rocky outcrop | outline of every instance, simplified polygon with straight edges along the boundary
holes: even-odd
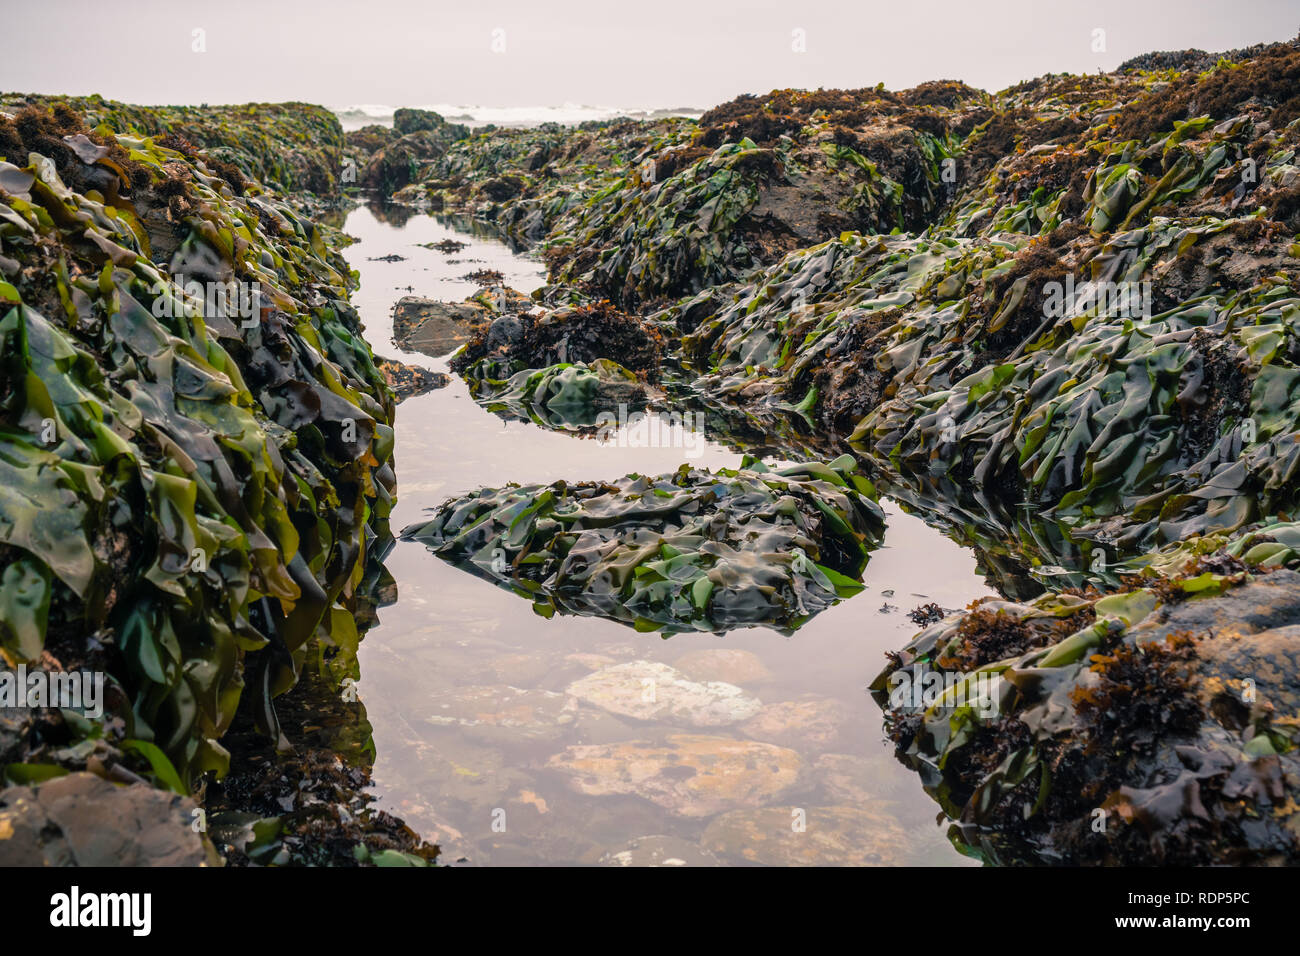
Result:
[[[206,771],[224,772],[231,756],[222,741],[242,700],[272,741],[281,739],[273,700],[294,685],[309,654],[329,645],[332,677],[356,676],[357,618],[376,602],[395,482],[392,464],[394,398],[373,360],[349,297],[353,279],[330,234],[251,176],[264,175],[284,188],[330,188],[342,134],[313,107],[239,107],[213,111],[158,111],[86,100],[100,126],[92,131],[72,106],[30,106],[0,118],[0,562],[0,653],[7,663],[106,673],[105,714],[97,719],[44,711],[8,756],[9,779],[30,779],[51,762],[78,770],[96,760],[115,779],[151,779],[177,790],[190,790]],[[213,153],[198,147],[182,122],[203,122]],[[293,149],[266,147],[273,136],[297,143]]]
[[[375,135],[353,139],[360,145],[369,145],[373,150],[361,173],[359,185],[383,196],[391,195],[420,178],[422,170],[428,169],[451,145],[469,135],[469,130],[461,125],[448,123],[439,115],[430,111],[398,109],[394,117],[395,139],[381,145]]]
[[[0,867],[38,866],[117,867],[158,866],[214,866],[222,862],[201,827],[193,826],[202,816],[195,801],[142,784],[117,785],[85,772],[58,777],[35,786],[13,786],[0,790]]]
[[[1281,565],[1299,566],[1300,532],[1292,524],[1242,536],[1215,550],[1220,541],[1200,541],[1161,557],[1160,571],[1113,595],[1049,594],[1026,604],[987,600],[926,629],[900,652],[873,685],[902,758],[917,769],[927,790],[954,822],[951,836],[971,854],[993,862],[1168,864],[1293,864],[1300,859],[1300,749],[1300,574]]]
[[[424,542],[435,553],[534,601],[534,609],[548,618],[558,612],[606,617],[647,631],[716,631],[758,625],[794,630],[810,617],[861,589],[860,575],[884,528],[872,485],[856,473],[848,456],[827,464],[815,462],[769,471],[762,463],[746,457],[740,469],[702,470],[683,465],[676,473],[655,477],[629,475],[616,482],[571,482],[486,489],[446,502],[429,522],[404,529],[402,538]]]

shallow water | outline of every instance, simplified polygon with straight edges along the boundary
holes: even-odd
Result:
[[[864,577],[867,590],[812,619],[791,637],[763,628],[662,638],[597,618],[536,616],[528,602],[440,560],[419,543],[399,541],[386,562],[398,585],[398,598],[361,643],[359,690],[374,730],[377,802],[443,849],[442,861],[475,864],[625,863],[630,861],[971,864],[951,847],[918,778],[893,759],[881,733],[881,712],[864,688],[883,666],[885,652],[902,646],[917,629],[905,612],[930,600],[951,609],[993,592],[979,575],[973,553],[886,500],[886,545],[873,554]],[[657,475],[687,461],[707,467],[738,466],[741,455],[713,442],[694,448],[604,445],[497,418],[472,402],[461,379],[446,388],[402,402],[398,409],[396,449],[399,500],[391,524],[399,532],[446,499],[484,485],[615,478],[632,471]],[[542,267],[496,240],[457,231],[429,216],[415,216],[398,228],[359,208],[347,220],[345,231],[361,240],[344,251],[363,282],[355,298],[375,353],[444,371],[446,362],[398,350],[391,340],[391,306],[403,293],[459,301],[477,288],[461,276],[484,267],[504,272],[506,284],[527,293],[543,283]],[[693,680],[731,680],[766,707],[752,721],[720,727],[641,721],[577,701],[565,689],[598,668],[637,660],[674,665],[691,653],[681,669]],[[625,792],[591,795],[608,772],[625,788],[641,766],[630,757],[664,749],[694,767],[706,766],[736,742],[753,739],[785,749],[742,750],[743,773],[721,782],[750,781],[744,793],[680,787],[648,797]],[[451,256],[417,245],[447,238],[470,243]],[[703,649],[744,651],[740,657],[700,662]],[[547,764],[565,752],[580,774]],[[660,776],[673,782],[692,776],[685,766]],[[591,751],[566,751],[581,745],[605,746],[594,766]],[[754,772],[755,762],[774,760],[772,777]],[[401,262],[369,261],[393,253],[407,257]]]

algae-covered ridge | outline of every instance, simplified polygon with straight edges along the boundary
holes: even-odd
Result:
[[[626,623],[643,632],[720,631],[763,624],[789,633],[822,610],[861,590],[860,577],[870,553],[883,539],[884,521],[872,484],[856,472],[856,463],[847,455],[830,463],[810,462],[773,470],[747,457],[739,469],[703,470],[683,465],[677,472],[654,477],[631,474],[615,482],[567,482],[480,490],[444,504],[428,522],[405,529],[401,537],[423,542],[435,553],[532,600],[534,611],[548,618],[556,613],[600,616]]]
[[[264,186],[331,189],[333,180],[310,173],[308,155],[337,171],[338,122],[320,109],[290,106],[158,111],[98,102],[15,107],[7,96],[0,126],[0,651],[8,664],[106,673],[105,715],[95,722],[65,710],[62,728],[19,740],[3,737],[7,779],[21,783],[87,767],[111,774],[115,765],[186,794],[204,771],[224,772],[230,757],[221,740],[245,697],[274,741],[280,738],[273,700],[312,667],[339,679],[356,674],[357,618],[375,600],[395,483],[392,460],[394,400],[378,371],[348,296],[356,280],[320,226]]]
[[[1165,862],[1289,861],[1300,858],[1295,806],[1295,565],[1300,357],[1300,43],[1290,41],[1212,56],[1196,52],[1143,56],[1106,75],[1047,75],[994,94],[943,81],[895,93],[881,88],[745,95],[689,121],[474,133],[449,147],[394,199],[486,220],[547,258],[549,285],[533,295],[534,314],[608,302],[663,338],[661,380],[667,393],[784,449],[847,448],[876,486],[976,548],[985,569],[1010,599],[977,606],[923,631],[876,683],[928,666],[948,697],[911,710],[883,697],[895,743],[951,818],[958,847],[990,861]],[[498,402],[545,425],[551,395],[593,396],[584,422],[607,401],[543,350],[464,355],[461,370],[486,404]],[[512,566],[512,582],[538,580]]]
[[[743,412],[777,432],[831,435],[848,442],[898,497],[951,523],[998,563],[1061,576],[1055,586],[1109,580],[1150,550],[1187,535],[1238,528],[1294,507],[1293,385],[1300,180],[1295,82],[1300,54],[1291,43],[1221,57],[1208,71],[1127,67],[1113,74],[1045,77],[993,95],[948,82],[902,91],[775,91],[767,97],[743,97],[705,113],[699,122],[615,123],[596,129],[480,132],[452,145],[405,198],[486,217],[512,236],[532,239],[550,262],[550,285],[533,297],[544,310],[610,299],[662,335],[666,377],[704,405]],[[523,368],[545,373],[554,358],[523,354],[511,368],[469,367],[470,382],[504,383]],[[527,404],[526,378],[479,391],[490,402],[511,391]]]

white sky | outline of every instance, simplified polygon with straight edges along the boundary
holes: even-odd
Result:
[[[336,107],[355,104],[526,106],[577,104],[631,108],[711,106],[744,92],[765,92],[778,87],[862,87],[882,82],[896,90],[930,79],[958,79],[993,91],[1045,72],[1109,70],[1136,53],[1194,47],[1214,51],[1294,37],[1300,29],[1300,0],[968,0],[894,0],[888,3],[829,0],[458,0],[360,0],[319,2],[142,0],[104,4],[103,0],[6,1],[3,17],[6,50],[0,60],[0,91],[102,95],[135,103],[217,103],[300,99]],[[794,30],[804,30],[806,53],[793,52]],[[1092,50],[1095,29],[1105,30],[1105,53]],[[193,52],[195,29],[204,29],[205,53]],[[493,52],[493,30],[504,31],[504,52]]]

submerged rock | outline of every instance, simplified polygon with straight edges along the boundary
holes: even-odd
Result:
[[[708,648],[690,651],[675,661],[673,666],[694,680],[707,681],[722,681],[742,685],[769,681],[773,676],[757,655],[750,651],[739,648],[729,647],[725,648]]]
[[[666,721],[704,728],[729,725],[743,721],[758,713],[763,705],[736,685],[720,682],[697,682],[689,680],[677,670],[661,663],[642,660],[619,664],[601,669],[569,685],[566,692],[583,701],[620,715],[647,721]]]
[[[886,755],[866,756],[837,753],[825,753],[818,756],[814,766],[815,777],[833,803],[863,807],[883,799],[900,799],[903,795],[902,791],[911,787],[900,781],[900,763]]]
[[[854,716],[852,709],[842,701],[811,695],[799,699],[766,704],[761,711],[742,725],[739,730],[751,737],[788,746],[797,746],[807,749],[825,749],[838,743]]]
[[[721,865],[714,855],[703,850],[699,846],[679,837],[658,835],[637,838],[631,841],[622,849],[608,852],[600,861],[601,865],[621,867],[657,867],[716,866]]]
[[[857,806],[805,807],[768,807],[730,811],[710,822],[700,842],[706,850],[726,859],[737,859],[770,866],[899,866],[908,863],[909,835],[891,816],[879,809]]]
[[[802,764],[796,752],[768,744],[722,737],[695,735],[670,735],[663,744],[636,741],[603,745],[573,746],[550,759],[547,766],[570,775],[573,789],[588,795],[630,794],[638,796],[681,816],[694,818],[711,816],[726,809],[770,802],[797,784]]]
[[[435,726],[456,726],[472,738],[496,742],[514,742],[522,740],[557,739],[575,719],[578,704],[571,696],[544,690],[523,689],[501,685],[463,687],[432,696],[429,701],[429,712],[424,721]]]

